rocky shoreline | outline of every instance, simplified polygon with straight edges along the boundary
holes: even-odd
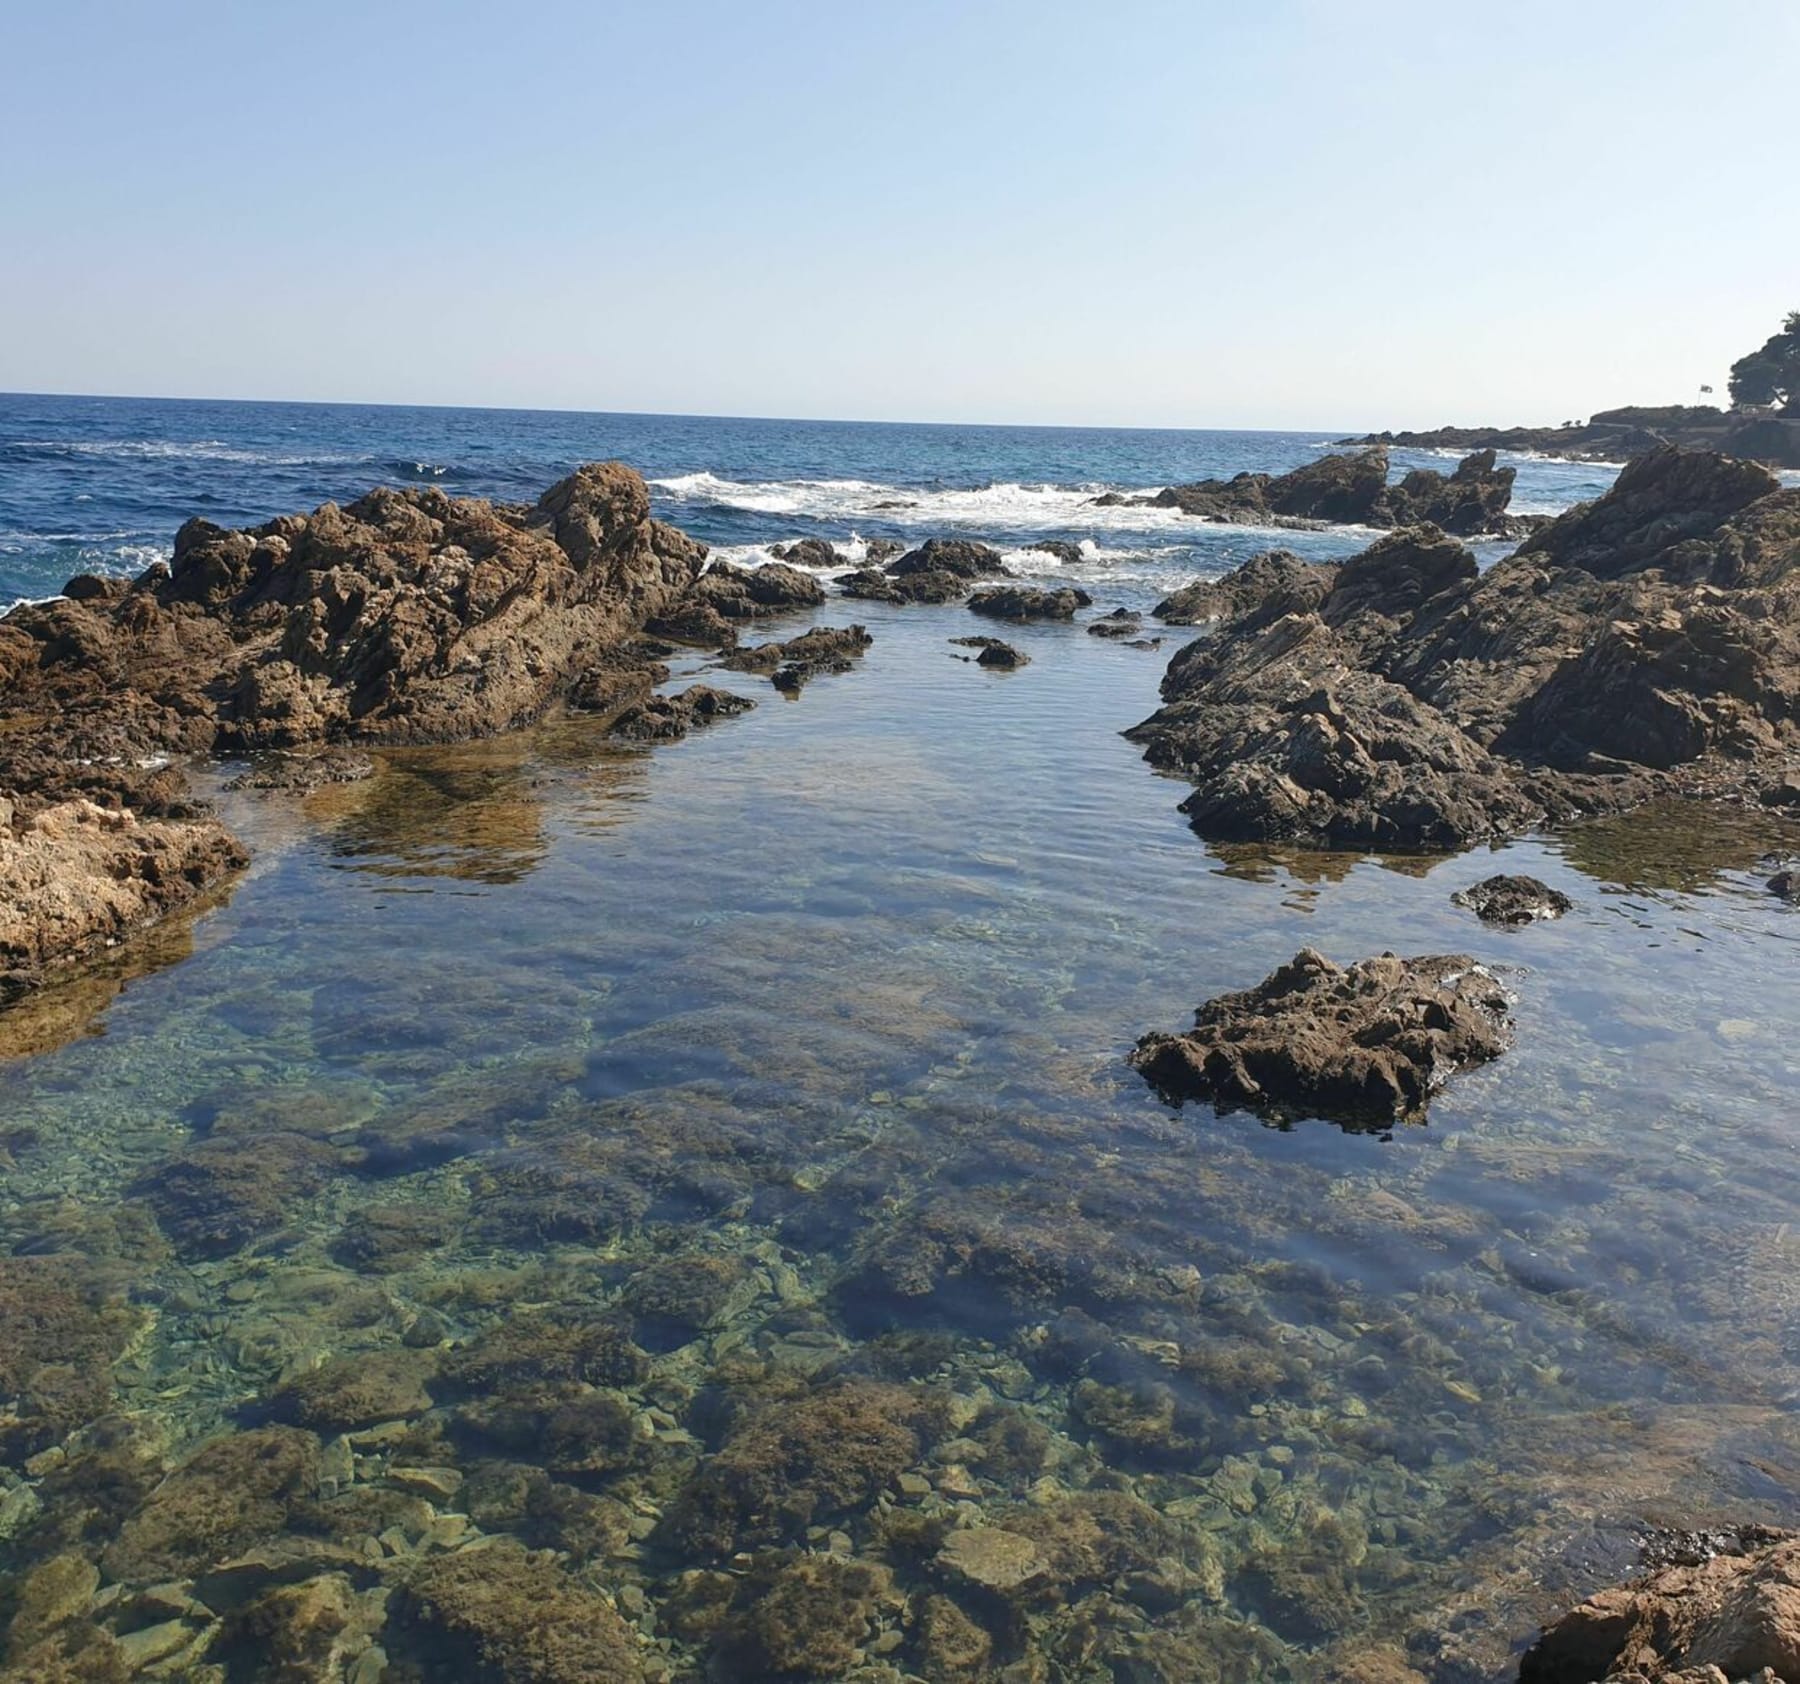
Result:
[[[1596,413],[1586,423],[1556,427],[1448,427],[1419,431],[1384,431],[1338,442],[1348,445],[1467,451],[1504,450],[1577,460],[1619,462],[1670,445],[1690,449],[1707,449],[1781,469],[1800,469],[1800,420],[1774,415],[1680,405],[1659,407],[1631,406]]]

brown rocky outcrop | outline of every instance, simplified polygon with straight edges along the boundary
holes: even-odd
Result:
[[[777,689],[789,695],[797,694],[814,676],[850,671],[874,640],[861,624],[845,627],[815,627],[797,637],[781,642],[772,642],[734,651],[719,663],[730,670],[768,675]]]
[[[1153,506],[1172,508],[1204,520],[1232,524],[1312,527],[1324,524],[1354,524],[1394,527],[1428,521],[1450,532],[1466,535],[1512,531],[1507,513],[1516,469],[1496,467],[1494,450],[1477,451],[1464,458],[1449,477],[1430,469],[1414,469],[1390,485],[1387,447],[1377,443],[1352,454],[1330,454],[1283,475],[1244,472],[1228,480],[1208,480],[1170,487],[1146,500]]]
[[[1021,623],[1034,620],[1072,620],[1077,610],[1091,605],[1093,599],[1087,592],[1069,586],[1048,590],[1012,586],[997,586],[978,591],[970,598],[967,607],[973,612],[988,617]]]
[[[1217,630],[1180,650],[1163,680],[1164,709],[1130,733],[1157,766],[1189,776],[1199,787],[1183,808],[1205,835],[1405,849],[1458,847],[1552,821],[1629,806],[1656,792],[1745,793],[1782,786],[1800,752],[1800,495],[1750,463],[1669,450],[1635,460],[1605,497],[1569,511],[1484,574],[1461,546],[1434,527],[1403,528],[1334,570],[1271,554],[1171,599],[1181,618],[1218,618]]]
[[[697,595],[705,547],[650,518],[648,488],[634,471],[616,463],[585,466],[526,506],[450,497],[434,489],[374,491],[343,509],[334,504],[238,532],[191,520],[177,534],[173,559],[131,581],[76,578],[63,598],[16,607],[0,624],[0,972],[0,998],[164,915],[245,862],[242,850],[163,765],[165,755],[316,749],[328,743],[454,740],[526,723],[606,669],[593,697],[642,694],[622,676],[620,646],[648,621],[691,599],[723,621],[820,601],[817,582],[792,567],[708,575]]]
[[[1682,448],[1711,450],[1780,468],[1800,468],[1800,421],[1761,413],[1732,411],[1706,406],[1624,406],[1594,413],[1587,422],[1556,427],[1445,427],[1424,431],[1385,432],[1339,443],[1461,450],[1501,449],[1576,459],[1611,461],[1633,457],[1672,444]]]
[[[1354,1127],[1383,1127],[1397,1120],[1422,1118],[1434,1093],[1451,1074],[1496,1057],[1508,1046],[1510,1003],[1505,989],[1467,954],[1400,958],[1390,953],[1341,968],[1314,950],[1304,949],[1253,989],[1222,994],[1197,1009],[1194,1029],[1180,1035],[1153,1033],[1141,1038],[1129,1059],[1167,1099],[1207,1099],[1220,1111],[1249,1110],[1276,1117],[1320,1116]]]
[[[1800,1677],[1800,1535],[1755,1527],[1726,1542],[1718,1554],[1709,1549],[1653,1572],[1633,1584],[1599,1593],[1545,1629],[1520,1662],[1519,1684],[1707,1684],[1752,1678],[1786,1684]]]

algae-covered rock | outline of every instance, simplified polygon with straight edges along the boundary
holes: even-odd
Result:
[[[1447,955],[1402,959],[1389,953],[1342,968],[1308,948],[1255,988],[1221,995],[1198,1008],[1194,1029],[1182,1035],[1151,1034],[1141,1038],[1130,1060],[1168,1099],[1209,1099],[1220,1111],[1247,1109],[1287,1116],[1318,1115],[1352,1126],[1384,1126],[1398,1119],[1421,1117],[1445,1075],[1497,1057],[1509,1043],[1510,1002],[1504,988],[1468,955]]]
[[[234,1670],[256,1684],[309,1684],[343,1677],[347,1659],[369,1647],[370,1614],[344,1573],[326,1573],[295,1584],[275,1585],[234,1612],[223,1633],[223,1650],[236,1664]]]
[[[915,1621],[915,1644],[919,1667],[931,1684],[956,1684],[980,1676],[988,1667],[994,1652],[993,1635],[947,1595],[933,1594],[919,1599]]]
[[[385,1273],[410,1267],[450,1241],[455,1233],[455,1221],[449,1213],[423,1205],[405,1204],[367,1207],[353,1214],[332,1246],[332,1255],[346,1266],[361,1271]]]
[[[283,1530],[295,1505],[317,1491],[320,1469],[320,1441],[311,1433],[280,1425],[231,1435],[208,1444],[164,1479],[126,1522],[102,1559],[110,1577],[132,1583],[188,1577]]]
[[[1483,922],[1503,926],[1523,926],[1539,920],[1555,919],[1569,911],[1573,904],[1569,897],[1529,876],[1503,874],[1490,877],[1451,896],[1453,903],[1473,911]]]
[[[631,1405],[617,1392],[592,1388],[576,1381],[550,1384],[509,1386],[497,1392],[478,1396],[456,1410],[453,1424],[458,1436],[517,1457],[529,1459],[558,1474],[594,1474],[615,1471],[631,1463],[637,1442]]]
[[[715,1645],[715,1665],[726,1677],[837,1677],[853,1662],[878,1598],[889,1582],[886,1569],[869,1563],[818,1555],[778,1556],[758,1562],[741,1582]]]
[[[596,1385],[630,1385],[643,1379],[648,1367],[645,1355],[616,1318],[598,1313],[535,1311],[516,1314],[492,1327],[445,1357],[442,1374],[449,1388],[485,1393],[522,1382],[580,1381]]]
[[[280,1230],[293,1216],[295,1203],[317,1193],[337,1167],[337,1155],[327,1144],[297,1133],[283,1132],[244,1138],[230,1137],[201,1141],[142,1177],[131,1190],[148,1201],[167,1237],[184,1258],[215,1259],[238,1251],[252,1241]]]
[[[749,1544],[784,1542],[799,1536],[807,1527],[867,1502],[919,1458],[933,1415],[917,1394],[897,1386],[849,1381],[756,1411],[734,1430],[683,1491],[666,1520],[668,1537],[689,1550],[722,1555]]]
[[[422,1560],[398,1583],[389,1619],[411,1637],[427,1676],[472,1676],[500,1684],[633,1684],[645,1676],[637,1641],[610,1601],[555,1564],[552,1558],[534,1555],[510,1541]]]
[[[288,1379],[272,1395],[268,1403],[275,1418],[322,1432],[341,1432],[385,1421],[419,1416],[433,1405],[425,1383],[434,1365],[427,1355],[410,1351],[379,1351],[335,1357],[317,1368]]]
[[[684,1345],[718,1322],[744,1275],[744,1265],[736,1259],[705,1255],[661,1259],[635,1274],[626,1283],[620,1302],[634,1317],[634,1330],[640,1342],[650,1349],[665,1351]]]
[[[984,1590],[1010,1595],[1044,1583],[1053,1572],[1049,1556],[1029,1536],[997,1526],[982,1525],[952,1532],[945,1540],[936,1560],[940,1569],[952,1578]]]
[[[112,1302],[97,1281],[74,1258],[0,1258],[0,1460],[14,1461],[50,1445],[107,1409],[113,1395],[112,1362],[139,1321],[138,1314]]]

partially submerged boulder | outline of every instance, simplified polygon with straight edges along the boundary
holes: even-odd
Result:
[[[946,603],[963,599],[976,579],[1010,576],[998,550],[971,540],[932,539],[882,566],[867,565],[837,579],[838,586],[847,596],[898,603]]]
[[[1490,877],[1451,896],[1453,903],[1473,911],[1484,923],[1517,927],[1541,920],[1555,919],[1572,909],[1573,903],[1566,895],[1529,876],[1500,874]]]
[[[1204,835],[1397,850],[1455,848],[1666,794],[1750,795],[1787,788],[1800,753],[1800,494],[1752,465],[1670,449],[1634,460],[1605,498],[1569,511],[1483,574],[1467,551],[1434,526],[1402,528],[1335,570],[1272,554],[1160,605],[1178,620],[1218,619],[1217,630],[1178,651],[1163,681],[1164,708],[1129,733],[1158,767],[1190,777],[1199,787],[1184,809]]]
[[[1248,1110],[1279,1119],[1316,1115],[1351,1127],[1380,1128],[1401,1120],[1422,1120],[1433,1095],[1452,1074],[1499,1056],[1509,1044],[1510,997],[1496,979],[1466,954],[1401,958],[1389,953],[1342,968],[1312,949],[1304,949],[1253,989],[1222,994],[1197,1009],[1194,1028],[1182,1034],[1151,1033],[1140,1039],[1129,1060],[1168,1100],[1209,1100],[1219,1111]]]
[[[973,657],[962,657],[990,670],[1005,671],[1015,670],[1029,663],[1029,657],[1012,645],[999,638],[984,636],[952,638],[951,644],[972,648],[979,652]]]
[[[1752,1527],[1721,1551],[1661,1568],[1633,1584],[1603,1591],[1546,1628],[1521,1660],[1519,1684],[1710,1684],[1717,1679],[1800,1679],[1800,1535]]]
[[[1000,586],[979,591],[969,598],[969,611],[988,617],[1022,623],[1035,620],[1072,620],[1077,610],[1091,605],[1093,599],[1086,591],[1071,587],[1046,590],[1015,586]]]
[[[730,670],[769,675],[776,688],[787,694],[797,694],[812,677],[850,671],[874,640],[861,624],[844,627],[816,627],[786,642],[770,642],[735,651],[719,663]]]
[[[694,685],[671,696],[653,695],[625,709],[611,723],[612,734],[626,740],[647,743],[677,741],[692,732],[754,708],[752,699],[705,685]]]

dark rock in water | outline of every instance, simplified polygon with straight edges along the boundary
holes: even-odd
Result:
[[[0,1396],[7,1404],[0,1412],[0,1462],[21,1462],[107,1411],[114,1396],[112,1365],[142,1321],[140,1315],[114,1300],[93,1271],[66,1257],[0,1257]]]
[[[1079,544],[1063,540],[1043,540],[1028,546],[1029,552],[1044,553],[1052,556],[1065,565],[1078,565],[1084,560],[1083,553]]]
[[[810,679],[822,674],[848,672],[874,640],[861,624],[842,628],[820,626],[786,642],[768,643],[736,651],[720,663],[728,669],[769,675],[778,690],[796,695]]]
[[[1137,612],[1118,607],[1108,614],[1089,623],[1086,629],[1089,635],[1107,638],[1123,639],[1135,636],[1141,628],[1142,615]]]
[[[1218,620],[1238,620],[1253,612],[1264,622],[1289,614],[1315,612],[1330,591],[1337,572],[1336,564],[1306,562],[1292,552],[1279,550],[1260,553],[1221,578],[1196,580],[1159,602],[1151,611],[1154,617],[1172,625],[1203,624]]]
[[[866,541],[864,547],[864,565],[874,567],[878,567],[904,552],[905,547],[900,541],[889,538],[874,538]]]
[[[1245,1109],[1280,1118],[1317,1115],[1351,1127],[1378,1128],[1402,1119],[1422,1119],[1435,1090],[1447,1075],[1498,1056],[1508,1046],[1510,1002],[1501,985],[1467,955],[1401,958],[1389,953],[1341,968],[1311,949],[1305,949],[1254,989],[1220,995],[1198,1009],[1193,1030],[1181,1035],[1153,1033],[1141,1038],[1129,1061],[1169,1100],[1208,1099],[1220,1112]]]
[[[969,591],[968,581],[952,573],[944,572],[911,575],[897,579],[877,568],[869,567],[838,576],[835,582],[845,596],[863,600],[873,600],[898,604],[915,603],[945,604],[961,600]]]
[[[1201,785],[1185,808],[1203,834],[1363,847],[1452,848],[1512,834],[1535,823],[1622,809],[1655,794],[1747,795],[1782,787],[1800,750],[1800,496],[1751,464],[1667,451],[1634,460],[1603,499],[1567,512],[1486,573],[1436,527],[1403,528],[1330,573],[1327,588],[1289,562],[1262,557],[1216,585],[1196,588],[1182,607],[1222,614],[1217,631],[1179,651],[1163,681],[1164,709],[1131,733],[1154,763]]]
[[[953,644],[974,648],[980,652],[974,657],[976,664],[995,670],[1014,670],[1029,663],[1029,657],[1011,645],[998,638],[979,636],[950,639]]]
[[[947,574],[965,580],[1007,575],[1000,552],[987,545],[967,540],[930,539],[919,547],[902,555],[885,569],[889,576],[898,579],[922,575]]]
[[[1385,446],[1375,445],[1353,455],[1329,455],[1282,476],[1245,472],[1228,481],[1210,480],[1168,488],[1150,501],[1211,521],[1256,525],[1362,524],[1389,527],[1430,522],[1456,534],[1471,535],[1501,530],[1516,470],[1496,467],[1493,450],[1471,453],[1449,477],[1428,469],[1412,470],[1393,486],[1388,483],[1389,461]]]
[[[1631,1585],[1602,1591],[1545,1629],[1520,1661],[1519,1684],[1706,1684],[1710,1681],[1800,1677],[1800,1534],[1748,1527],[1719,1553],[1657,1569]]]
[[[815,537],[799,539],[792,544],[771,546],[769,553],[776,561],[807,568],[840,568],[847,565],[847,559],[827,540]]]
[[[671,674],[661,655],[674,652],[665,644],[651,643],[605,654],[577,676],[568,694],[568,705],[575,711],[613,716],[635,703],[647,701],[657,684],[667,680]]]
[[[1473,911],[1486,923],[1521,927],[1538,920],[1554,919],[1571,910],[1573,903],[1567,896],[1528,876],[1516,875],[1496,875],[1454,894],[1453,903]]]
[[[1068,586],[1048,591],[1018,586],[999,586],[978,591],[969,599],[968,606],[972,612],[988,617],[1024,623],[1033,620],[1072,620],[1077,610],[1091,605],[1092,599],[1085,591]]]
[[[425,1677],[470,1674],[514,1684],[641,1684],[646,1672],[636,1638],[610,1600],[546,1556],[533,1555],[512,1540],[500,1539],[483,1548],[422,1558],[401,1576],[392,1604],[392,1620],[400,1636],[410,1635]]]
[[[694,596],[684,599],[646,621],[645,629],[656,637],[678,644],[702,648],[730,648],[735,646],[738,636],[737,625],[713,602]]]
[[[424,1384],[433,1366],[428,1358],[412,1352],[374,1351],[336,1358],[284,1382],[269,1399],[270,1413],[278,1420],[324,1432],[341,1432],[422,1414],[433,1406]]]
[[[1124,647],[1142,651],[1154,651],[1161,648],[1165,640],[1160,637],[1132,639],[1124,643]]]
[[[709,606],[728,621],[746,621],[777,613],[817,607],[825,601],[824,587],[811,574],[777,559],[750,571],[715,562],[697,581],[689,600]],[[804,540],[789,552],[796,560],[807,559],[808,565],[843,566],[843,558],[820,540]],[[796,553],[806,544],[818,544],[825,557],[815,562]]]
[[[1793,901],[1800,901],[1800,870],[1789,868],[1776,873],[1767,880],[1766,887],[1772,893],[1786,900]]]
[[[277,791],[305,794],[327,786],[359,781],[374,775],[374,762],[366,755],[347,749],[329,749],[314,754],[274,753],[259,759],[251,769],[226,784],[226,789],[232,791],[252,790]]]
[[[704,685],[695,685],[672,696],[653,696],[621,713],[612,723],[612,734],[628,740],[643,742],[669,742],[685,737],[690,731],[742,713],[756,706],[751,699]]]

